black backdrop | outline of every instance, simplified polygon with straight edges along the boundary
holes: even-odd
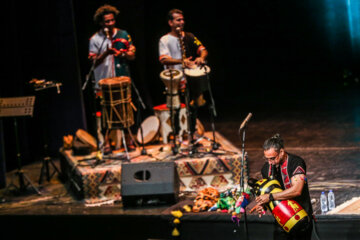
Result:
[[[231,105],[241,104],[244,115],[249,111],[251,101],[261,104],[267,97],[282,98],[281,93],[286,92],[288,97],[306,97],[306,95],[325,93],[328,88],[342,87],[344,69],[351,69],[356,72],[355,66],[359,66],[359,54],[351,47],[347,25],[346,5],[339,4],[337,25],[333,27],[330,39],[327,6],[328,1],[287,1],[283,0],[271,1],[260,0],[230,1],[184,1],[176,3],[168,1],[149,1],[141,0],[125,1],[73,0],[39,1],[16,3],[6,2],[4,8],[5,15],[4,30],[6,67],[0,90],[1,97],[10,97],[36,94],[37,98],[34,118],[21,118],[19,127],[24,165],[42,156],[43,134],[47,134],[51,154],[55,155],[62,143],[62,136],[66,134],[74,134],[77,128],[87,128],[90,112],[86,109],[92,95],[89,87],[83,92],[81,88],[90,67],[87,57],[89,37],[97,30],[92,19],[95,10],[101,5],[107,3],[114,5],[121,11],[116,25],[130,33],[137,48],[137,57],[135,62],[131,63],[131,76],[147,106],[144,116],[152,113],[152,107],[164,102],[163,84],[158,77],[162,69],[158,61],[158,39],[168,31],[166,15],[171,8],[180,8],[185,12],[186,30],[194,33],[209,50],[208,64],[211,68],[211,82],[218,111]],[[14,142],[12,122],[11,118],[4,118],[4,144],[0,150],[5,151],[7,170],[15,167]],[[63,84],[61,94],[56,94],[56,89],[35,93],[27,83],[33,77],[58,81]]]

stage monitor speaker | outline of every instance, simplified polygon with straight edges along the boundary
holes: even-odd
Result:
[[[155,162],[133,163],[126,163],[122,164],[121,175],[121,191],[123,206],[128,207],[151,205],[170,204],[176,202],[179,190],[179,180],[175,164],[175,162]]]

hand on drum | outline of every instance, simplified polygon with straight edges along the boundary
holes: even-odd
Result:
[[[186,67],[189,68],[193,69],[197,67],[198,66],[203,66],[205,63],[205,59],[203,57],[199,57],[197,58],[193,61],[191,61],[192,57],[188,57],[190,58],[186,58],[184,61]]]
[[[190,58],[185,58],[184,61],[185,67],[190,68],[195,68],[196,66],[195,61],[191,61],[192,57],[188,57]]]
[[[203,57],[199,57],[195,59],[194,63],[199,66],[199,65],[202,66],[200,65],[205,65],[205,59]]]

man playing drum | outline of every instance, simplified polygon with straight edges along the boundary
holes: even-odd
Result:
[[[170,32],[160,38],[159,45],[159,58],[160,62],[164,67],[166,69],[176,69],[183,73],[184,68],[192,69],[194,68],[203,66],[208,55],[208,52],[202,43],[190,32],[184,32],[184,19],[183,12],[178,9],[171,9],[168,14],[168,23],[171,29]],[[190,88],[190,97],[191,97],[189,109],[190,109],[190,117],[191,121],[190,128],[190,133],[194,133],[196,124],[197,112],[197,108],[205,104],[205,100],[203,98],[202,92],[195,88]],[[174,119],[176,120],[175,127],[175,134],[177,135],[179,131],[178,115],[180,110],[178,107],[175,111],[175,115]],[[180,80],[180,88],[184,90],[185,84],[185,79]]]
[[[103,5],[97,9],[93,17],[95,22],[99,26],[99,30],[90,38],[89,47],[89,54],[88,58],[93,61],[94,67],[94,75],[96,84],[95,87],[97,91],[100,89],[99,82],[103,79],[125,76],[129,77],[130,73],[127,61],[135,59],[135,47],[129,34],[124,30],[115,27],[116,21],[119,11],[116,7],[109,5]]]
[[[283,140],[279,134],[275,134],[274,136],[266,140],[263,145],[265,162],[261,170],[262,178],[269,178],[272,172],[275,179],[279,181],[284,191],[275,193],[266,194],[256,197],[257,207],[256,209],[260,216],[265,212],[263,206],[270,201],[281,200],[294,200],[300,204],[304,208],[308,215],[312,217],[313,211],[311,203],[306,175],[306,166],[305,162],[302,158],[285,151]],[[296,232],[296,237],[287,233],[278,225],[274,228],[274,239],[311,239],[313,224],[311,220],[306,227],[299,232]]]

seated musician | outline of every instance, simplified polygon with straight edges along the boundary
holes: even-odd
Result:
[[[164,68],[176,69],[182,72],[184,68],[194,68],[198,66],[203,66],[208,55],[208,52],[202,43],[190,32],[184,32],[184,25],[185,23],[183,13],[180,9],[171,9],[168,14],[168,23],[171,29],[170,32],[160,38],[159,45],[159,59]],[[197,113],[197,109],[205,104],[202,93],[199,89],[189,87],[190,96],[189,103],[191,124],[190,125],[190,135],[195,132]],[[180,129],[178,122],[179,109],[176,109],[175,124],[175,135],[177,135]],[[183,79],[180,83],[180,88],[184,89],[185,84],[190,85]]]

